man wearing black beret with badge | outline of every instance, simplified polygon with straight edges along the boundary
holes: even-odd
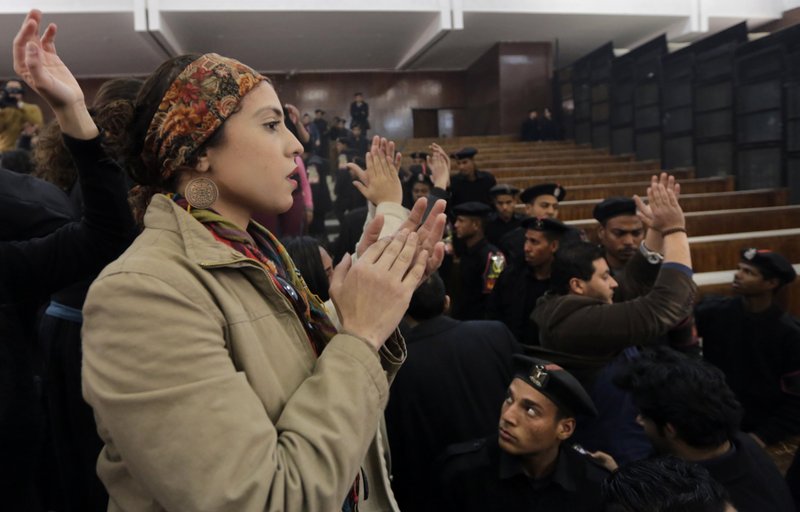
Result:
[[[596,410],[591,399],[578,381],[561,367],[544,360],[515,355],[515,377],[508,387],[506,400],[502,404],[498,434],[485,439],[451,446],[442,458],[440,469],[442,487],[440,511],[561,511],[578,512],[602,510],[601,484],[610,472],[578,447],[569,446],[568,441],[576,429],[576,416],[595,416]]]
[[[524,190],[520,196],[521,201],[525,204],[526,216],[532,218],[546,218],[557,219],[559,202],[565,199],[567,192],[565,188],[555,183],[546,183],[532,186]],[[509,231],[501,240],[499,246],[511,263],[523,263],[525,236],[526,230],[520,227]],[[567,243],[583,239],[579,230],[568,228],[562,236],[562,242]]]
[[[796,273],[789,261],[781,255],[772,251],[748,248],[741,251],[741,259],[732,284],[734,297],[706,297],[695,307],[695,320],[698,333],[702,338],[704,358],[722,370],[729,385],[743,406],[742,430],[749,433],[761,446],[772,445],[782,442],[796,447],[800,428],[800,323],[775,303],[776,292],[796,279]]]
[[[487,318],[501,320],[511,331],[520,343],[527,345],[539,345],[538,327],[530,317],[539,298],[549,289],[551,266],[562,236],[569,230],[566,225],[554,219],[530,217],[522,221],[521,226],[525,233],[524,252],[524,264],[515,264],[506,269],[499,278],[487,304]]]
[[[452,317],[462,320],[484,319],[486,301],[495,284],[505,267],[505,257],[498,249],[487,241],[484,235],[484,223],[491,211],[490,207],[483,203],[473,201],[458,205],[452,210],[456,217],[454,225],[455,234],[460,242],[457,257],[456,280],[451,279],[457,286],[451,287],[453,303]]]
[[[471,147],[466,147],[451,155],[457,162],[459,173],[452,177],[450,186],[451,198],[451,203],[453,207],[466,202],[480,202],[491,206],[490,190],[496,183],[495,177],[490,173],[478,170],[474,160],[478,150]]]

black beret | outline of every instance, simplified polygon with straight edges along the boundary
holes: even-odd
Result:
[[[324,116],[325,112],[325,111],[321,109],[316,109],[315,111],[315,115],[317,113],[323,114]]]
[[[420,151],[421,152],[414,152],[410,153],[410,157],[415,159],[419,158],[422,159],[426,159],[429,155],[430,157],[429,153]]]
[[[595,206],[593,212],[593,217],[602,224],[614,217],[622,215],[636,215],[636,205],[633,199],[625,197],[611,197],[602,201]]]
[[[754,248],[746,248],[741,251],[741,257],[742,261],[751,264],[767,275],[774,276],[780,280],[783,285],[788,284],[794,281],[796,277],[796,273],[792,265],[786,258],[779,254],[768,250],[761,250]]]
[[[519,355],[514,355],[514,376],[522,380],[547,397],[552,401],[564,412],[568,414],[579,414],[594,417],[599,414],[591,398],[576,378],[556,364],[540,359]]]
[[[413,168],[412,171],[412,177],[411,181],[412,185],[416,183],[422,183],[426,184],[431,187],[435,186],[434,185],[431,178],[430,174],[428,174],[421,172],[421,169],[415,173]]]
[[[462,216],[483,217],[487,216],[492,212],[492,208],[484,203],[473,201],[466,202],[456,205],[453,209],[453,213],[457,216]]]
[[[540,184],[527,188],[522,192],[521,197],[522,202],[529,203],[533,201],[538,197],[542,195],[552,195],[559,201],[564,200],[566,193],[566,189],[555,183],[549,183],[545,184]]]
[[[558,220],[549,218],[543,218],[529,217],[521,221],[521,226],[525,229],[545,232],[564,233],[570,229],[570,228]]]
[[[520,190],[507,184],[499,184],[492,187],[489,192],[492,197],[499,195],[516,195]]]
[[[463,159],[472,158],[478,153],[478,150],[472,147],[465,147],[456,152],[451,155],[454,158],[459,160]]]

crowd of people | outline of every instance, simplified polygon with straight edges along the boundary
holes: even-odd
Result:
[[[478,149],[431,146],[404,159],[391,140],[368,136],[370,109],[359,92],[350,106],[350,126],[339,117],[329,126],[320,108],[312,116],[280,101],[269,79],[238,61],[214,53],[171,57],[145,80],[117,79],[105,83],[91,103],[55,50],[57,28],[31,10],[14,40],[14,70],[20,79],[6,82],[0,114],[3,167],[14,165],[13,149],[29,156],[29,171],[1,169],[0,203],[8,214],[0,245],[2,306],[0,356],[0,474],[2,510],[17,511],[466,511],[795,511],[800,503],[800,324],[775,299],[797,276],[788,259],[766,249],[743,248],[730,296],[698,300],[679,182],[666,173],[654,176],[639,197],[607,197],[594,207],[598,243],[589,242],[584,232],[558,220],[559,205],[570,191],[557,183],[537,184],[520,192],[477,166]],[[40,95],[56,120],[44,126],[41,113],[22,100],[26,91]],[[549,125],[533,116],[523,127],[522,140],[540,140]],[[331,242],[325,220],[339,220],[339,235]]]

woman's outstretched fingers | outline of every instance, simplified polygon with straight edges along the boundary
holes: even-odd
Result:
[[[418,245],[418,235],[414,232],[410,232],[406,238],[405,243],[394,261],[390,267],[389,270],[396,273],[401,280],[406,273],[414,260]]]
[[[408,271],[403,277],[402,282],[405,288],[412,293],[421,282],[427,274],[426,270],[427,264],[430,260],[429,253],[427,250],[422,250],[417,255]]]
[[[378,259],[374,261],[377,267],[384,271],[389,271],[405,245],[410,232],[404,229],[399,231],[392,236],[390,241],[381,254]]]

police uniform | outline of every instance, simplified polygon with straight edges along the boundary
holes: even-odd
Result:
[[[509,220],[502,219],[497,211],[493,211],[486,224],[485,231],[486,238],[491,243],[499,247],[502,238],[510,231],[518,227],[525,217],[524,215],[514,212]],[[497,195],[507,195],[516,196],[519,192],[519,190],[506,184],[498,184],[490,189],[490,196],[493,200]]]
[[[502,321],[512,332],[518,341],[526,345],[539,345],[538,326],[531,318],[531,314],[535,308],[537,300],[547,292],[550,286],[550,278],[538,279],[533,269],[523,261],[515,262],[501,274],[489,298],[487,305],[487,318]],[[523,231],[532,230],[562,234],[567,232],[569,228],[559,221],[552,219],[543,219],[529,218],[522,221],[521,226]]]
[[[353,101],[350,106],[351,123],[350,126],[351,130],[356,125],[360,125],[364,134],[371,128],[368,118],[369,116],[369,107],[367,103],[362,101],[360,105],[355,101]]]
[[[624,215],[628,216],[632,215],[636,215],[637,208],[634,200],[627,197],[611,197],[605,199],[593,207],[593,218],[603,225],[609,220],[615,217]],[[625,266],[617,268],[611,268],[612,275],[618,282],[623,280],[625,271]],[[615,292],[615,301],[620,301],[619,293]],[[601,248],[605,249],[601,244]]]
[[[800,322],[774,304],[763,312],[748,312],[741,296],[728,297],[709,297],[700,302],[695,309],[695,320],[698,333],[703,339],[703,357],[722,370],[730,387],[737,396],[744,409],[742,430],[754,433],[767,444],[772,444],[800,434]],[[791,283],[797,277],[790,263],[779,254],[753,248],[742,251],[742,261],[756,267],[766,275],[775,275],[783,285]]]
[[[450,188],[452,200],[452,206],[456,206],[462,203],[475,201],[483,203],[487,205],[491,205],[490,189],[496,185],[496,178],[490,173],[475,169],[475,180],[469,180],[466,176],[459,174],[452,177]],[[466,147],[451,155],[458,160],[469,158],[470,159],[474,158],[478,151],[474,148]]]
[[[511,263],[524,263],[524,255],[525,229],[520,227],[511,230],[502,237],[500,241],[499,246]],[[533,201],[538,197],[542,195],[552,195],[560,202],[566,197],[567,191],[564,187],[554,183],[549,183],[545,184],[541,184],[526,188],[519,197],[523,203],[529,203]],[[562,234],[561,243],[564,244],[582,240],[584,236],[582,232],[569,226],[566,231]]]
[[[533,479],[524,474],[522,457],[508,454],[501,449],[496,434],[488,438],[450,447],[437,465],[442,491],[439,499],[440,511],[479,512],[493,511],[514,512],[531,511],[586,512],[602,510],[601,485],[610,472],[589,456],[581,453],[567,441],[561,444],[553,472],[541,478]],[[516,368],[526,367],[526,371],[515,375],[549,398],[564,412],[588,415],[596,413],[590,398],[575,378],[561,368],[546,361],[520,356],[514,356]]]
[[[485,315],[485,307],[487,299],[495,284],[505,267],[505,257],[499,249],[483,238],[471,247],[465,247],[459,257],[459,263],[457,267],[457,275],[460,286],[460,293],[453,295],[452,317],[465,320],[483,319]],[[492,211],[486,204],[474,202],[468,202],[454,208],[455,215],[460,215],[484,218]]]

